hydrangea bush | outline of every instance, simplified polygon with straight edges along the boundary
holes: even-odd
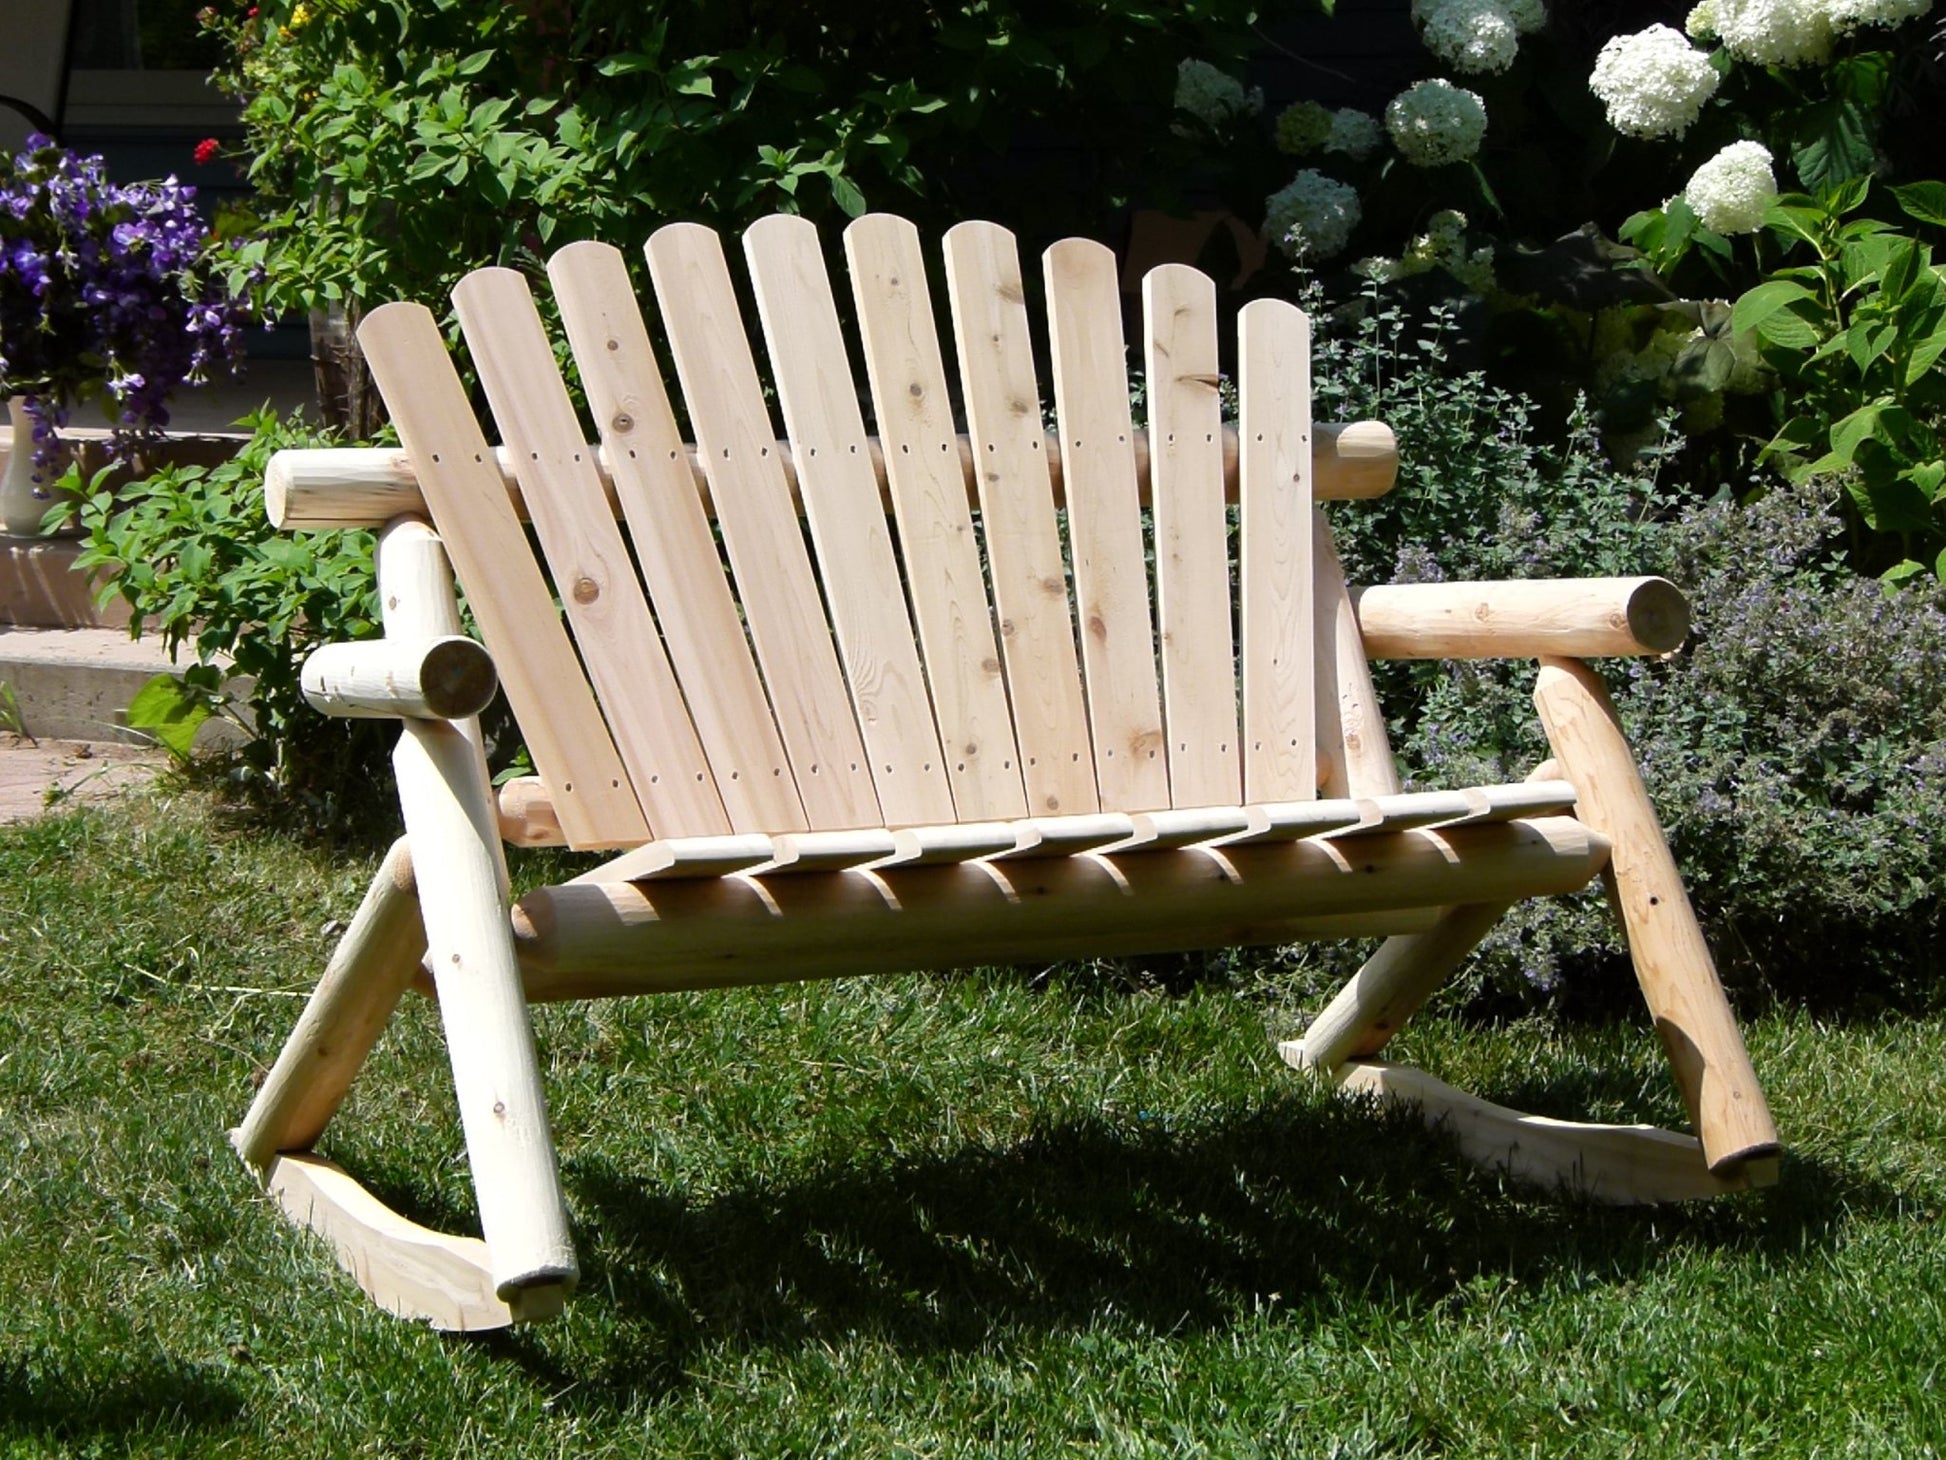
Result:
[[[113,428],[112,450],[121,455],[168,424],[170,394],[237,360],[246,307],[222,285],[207,227],[193,208],[194,190],[171,178],[119,187],[109,180],[101,157],[78,157],[37,133],[16,156],[0,161],[0,396],[23,395],[35,425],[35,462],[45,467],[56,458],[59,432],[76,404],[98,400]]]

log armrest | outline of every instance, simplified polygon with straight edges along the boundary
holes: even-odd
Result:
[[[323,645],[308,657],[301,669],[301,684],[306,700],[321,713],[335,717],[464,720],[479,713],[492,699],[499,685],[494,664],[485,646],[458,634],[425,638],[383,638]]]
[[[1351,591],[1353,604],[1368,655],[1373,659],[1593,657],[1665,654],[1679,648],[1689,633],[1688,600],[1677,586],[1660,577],[1603,578],[1502,581],[1375,586]]]

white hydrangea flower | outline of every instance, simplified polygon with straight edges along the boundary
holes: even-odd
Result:
[[[1611,38],[1601,49],[1590,82],[1591,90],[1606,104],[1608,121],[1618,132],[1639,137],[1681,136],[1697,119],[1703,106],[1716,91],[1720,77],[1707,58],[1670,27],[1656,24],[1636,34]]]
[[[1266,198],[1266,233],[1271,241],[1290,257],[1307,260],[1328,258],[1342,251],[1363,216],[1356,189],[1311,168],[1298,172],[1289,185]]]
[[[1388,103],[1385,117],[1386,129],[1402,155],[1410,162],[1425,168],[1468,159],[1476,154],[1488,126],[1483,100],[1475,93],[1439,78],[1417,82]]]
[[[1772,154],[1753,140],[1731,143],[1695,171],[1683,194],[1703,225],[1720,234],[1750,233],[1761,227],[1768,204],[1778,191],[1772,168]]]
[[[1719,37],[1717,26],[1716,7],[1714,0],[1702,0],[1689,11],[1685,21],[1685,33],[1693,40],[1705,43],[1716,41]]]
[[[1828,13],[1835,32],[1841,36],[1863,26],[1893,27],[1926,14],[1932,7],[1932,0],[1826,0]]]
[[[1736,59],[1763,65],[1788,67],[1825,61],[1830,55],[1834,29],[1826,0],[1715,0],[1715,28],[1724,46]]]
[[[1502,0],[1415,0],[1413,11],[1426,47],[1452,67],[1467,73],[1502,73],[1511,67],[1517,55],[1519,37],[1513,19]]]
[[[1212,127],[1224,126],[1236,118],[1261,112],[1264,97],[1260,88],[1245,89],[1241,82],[1212,64],[1193,58],[1183,60],[1179,65],[1174,107],[1188,113]]]
[[[1363,111],[1347,108],[1333,113],[1331,132],[1325,144],[1325,151],[1341,153],[1355,160],[1362,161],[1378,148],[1382,140],[1382,133],[1377,119]]]

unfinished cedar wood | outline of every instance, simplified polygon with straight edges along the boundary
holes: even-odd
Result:
[[[647,243],[658,314],[697,442],[683,441],[619,252],[578,243],[547,267],[594,424],[575,419],[525,278],[486,269],[458,289],[460,321],[503,442],[478,430],[430,312],[407,304],[374,309],[362,333],[404,448],[284,454],[271,466],[273,510],[287,525],[380,524],[387,643],[323,650],[308,674],[326,711],[404,717],[397,761],[406,829],[235,1139],[290,1217],[327,1235],[366,1290],[387,1307],[449,1327],[495,1326],[556,1312],[577,1276],[526,1011],[528,1003],[884,971],[1378,934],[1388,940],[1285,1058],[1450,1123],[1469,1156],[1612,1200],[1669,1200],[1736,1190],[1772,1179],[1777,1137],[1667,848],[1599,681],[1571,655],[1666,652],[1687,629],[1681,593],[1655,578],[1347,589],[1318,503],[1387,487],[1394,454],[1383,426],[1312,422],[1308,320],[1290,305],[1260,300],[1239,321],[1241,421],[1224,428],[1215,387],[1221,336],[1211,281],[1174,265],[1145,280],[1138,344],[1148,375],[1149,422],[1133,425],[1114,257],[1073,239],[1043,257],[1054,430],[1045,430],[1022,261],[1004,228],[962,223],[942,241],[956,391],[919,234],[904,220],[869,216],[846,232],[849,290],[835,285],[817,232],[802,219],[767,219],[742,240],[758,318],[741,318],[729,254],[708,229],[672,224]],[[1605,870],[1695,1135],[1535,1120],[1372,1058],[1516,900],[1577,889]],[[405,988],[436,988],[448,1034],[485,1242],[430,1234],[388,1212],[312,1149]],[[1377,654],[1539,657],[1538,705],[1556,757],[1522,784],[1401,792],[1368,667]],[[539,773],[493,794],[469,712],[488,669],[503,681]],[[592,871],[509,904],[497,836],[619,852]],[[492,666],[472,658],[469,695],[435,700],[427,656],[457,625],[442,543],[475,609]],[[767,410],[758,357],[768,360],[785,436]],[[855,370],[840,319],[850,309],[864,358]]]

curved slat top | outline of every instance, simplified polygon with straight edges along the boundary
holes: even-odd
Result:
[[[730,826],[616,521],[610,510],[525,277],[510,269],[488,267],[465,276],[453,293],[460,324],[504,441],[514,450],[516,470],[559,595],[635,791],[656,836],[725,834]]]
[[[1317,795],[1317,752],[1314,713],[1314,633],[1309,323],[1302,311],[1286,302],[1264,299],[1246,305],[1239,317],[1242,558],[1242,681],[1245,799],[1254,801],[1305,800]]]
[[[744,234],[744,247],[823,584],[886,825],[899,826],[951,821],[954,809],[922,671],[841,328],[815,225],[800,216],[776,215],[753,224]]]
[[[558,615],[449,356],[438,325],[422,305],[395,302],[372,311],[361,324],[358,335],[489,647],[538,769],[553,794],[563,832],[575,848],[631,846],[649,837],[648,826]]]
[[[861,739],[786,481],[726,262],[715,232],[695,224],[673,224],[655,232],[646,248],[651,276],[689,413],[705,459],[711,493],[780,733],[789,754],[806,817],[813,829],[842,829],[883,824]]]
[[[855,220],[845,231],[844,241],[890,494],[957,815],[962,822],[1021,818],[1027,811],[1004,680],[961,465],[947,383],[930,303],[918,230],[906,219],[875,213]]]
[[[1100,801],[1105,810],[1144,811],[1170,806],[1167,759],[1155,660],[1155,645],[1135,463],[1118,271],[1112,251],[1092,240],[1068,239],[1051,246],[1043,256],[1053,368],[1083,664]]]
[[[549,275],[660,627],[731,825],[738,832],[803,831],[807,823],[701,500],[621,252],[607,244],[584,242],[569,245],[549,259]]]
[[[1144,335],[1159,631],[1172,798],[1178,807],[1224,805],[1240,796],[1237,714],[1220,394],[1215,282],[1191,267],[1165,264],[1144,278]]]
[[[1030,812],[1080,814],[1100,809],[1043,432],[1023,283],[1012,233],[989,222],[959,224],[945,235],[945,260],[960,374],[972,444],[1001,641]]]

